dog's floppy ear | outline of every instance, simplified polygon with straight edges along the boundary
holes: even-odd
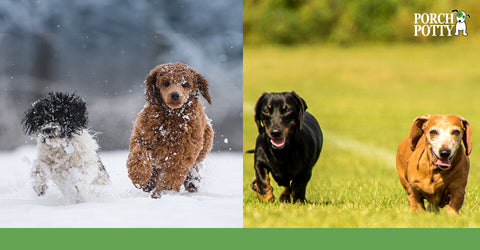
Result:
[[[256,125],[257,125],[258,131],[260,134],[264,132],[264,127],[262,123],[260,115],[262,111],[262,104],[267,94],[265,91],[257,101],[255,107],[255,113],[254,117]]]
[[[193,73],[199,90],[201,94],[209,104],[212,104],[211,98],[209,92],[208,83],[204,76],[203,76],[192,68],[189,69],[193,72]]]
[[[299,108],[299,113],[296,119],[297,119],[296,124],[298,124],[297,128],[299,132],[300,131],[303,129],[303,125],[304,115],[307,108],[308,108],[306,103],[304,99],[302,98],[297,94],[293,91],[291,93],[295,100],[295,101]]]
[[[147,101],[154,104],[159,104],[160,99],[161,101],[160,92],[159,90],[156,86],[157,76],[160,71],[160,69],[165,65],[159,65],[157,66],[151,70],[145,81],[146,87],[145,96]]]
[[[460,117],[463,126],[465,131],[462,139],[465,147],[466,155],[470,155],[470,154],[472,150],[472,141],[471,143],[472,137],[472,132],[471,127],[468,121],[462,117]]]
[[[35,133],[38,128],[39,123],[35,118],[35,110],[32,104],[24,114],[24,116],[21,122],[23,126],[24,130],[27,135],[31,135]]]
[[[425,114],[427,115],[417,117],[413,122],[410,129],[409,140],[409,145],[412,151],[415,150],[416,144],[417,146],[418,141],[423,134],[423,125],[429,120],[430,116],[429,114]]]

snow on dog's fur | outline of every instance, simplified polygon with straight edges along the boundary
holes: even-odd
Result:
[[[37,135],[37,158],[34,162],[32,170],[32,177],[33,189],[39,197],[46,194],[49,180],[53,182],[61,191],[67,199],[77,202],[84,201],[91,191],[92,185],[104,185],[110,183],[108,175],[98,156],[97,151],[99,147],[96,141],[87,129],[87,115],[85,102],[79,96],[57,92],[51,93],[46,97],[35,102],[26,112],[22,122],[27,135]]]
[[[211,151],[213,140],[213,131],[209,120],[204,111],[204,107],[199,99],[201,94],[211,105],[211,100],[208,89],[208,82],[204,77],[192,68],[182,63],[169,63],[156,66],[146,78],[146,104],[136,119],[130,140],[130,152],[127,162],[129,176],[135,186],[147,192],[153,191],[151,197],[160,198],[163,193],[171,190],[179,192],[183,185],[188,192],[198,192],[200,177],[198,172],[204,158]]]

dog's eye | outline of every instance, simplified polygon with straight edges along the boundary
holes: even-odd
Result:
[[[455,136],[461,135],[459,134],[462,132],[458,131],[460,130],[454,129],[451,134]]]
[[[185,88],[189,86],[187,82],[183,82],[182,84],[182,88],[183,87]]]
[[[165,82],[163,85],[166,87],[169,87],[170,85],[170,83],[169,82]]]
[[[429,132],[431,136],[435,136],[438,135],[438,131],[436,130],[432,130]]]

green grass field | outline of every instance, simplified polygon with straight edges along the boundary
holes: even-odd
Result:
[[[344,49],[335,47],[321,46],[244,48],[244,150],[253,149],[257,132],[253,118],[255,102],[263,92],[295,91],[307,101],[309,111],[317,118],[324,132],[324,147],[307,188],[307,204],[288,204],[259,202],[248,184],[254,179],[253,154],[244,154],[244,227],[439,227],[480,227],[480,147],[475,146],[480,130],[480,73],[478,59],[480,47],[477,43],[462,40],[452,43],[404,45],[371,45]],[[473,133],[473,151],[471,155],[471,167],[465,202],[459,216],[446,216],[444,208],[440,214],[426,213],[411,214],[404,189],[400,185],[395,167],[395,157],[398,144],[407,134],[414,118],[425,113],[440,114],[458,114],[470,121]],[[282,190],[273,181],[274,195],[278,198]]]

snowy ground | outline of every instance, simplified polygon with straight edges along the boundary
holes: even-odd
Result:
[[[112,185],[89,197],[87,202],[76,204],[69,203],[55,186],[50,186],[45,197],[37,197],[31,188],[30,173],[31,163],[35,157],[35,146],[25,146],[11,152],[0,152],[0,227],[151,227],[242,227],[242,155],[238,153],[213,153],[204,161],[202,185],[198,193],[192,194],[184,192],[176,193],[167,193],[157,200],[151,199],[149,194],[135,188],[128,178],[125,163],[128,155],[128,151],[102,152],[100,156],[112,180]]]

